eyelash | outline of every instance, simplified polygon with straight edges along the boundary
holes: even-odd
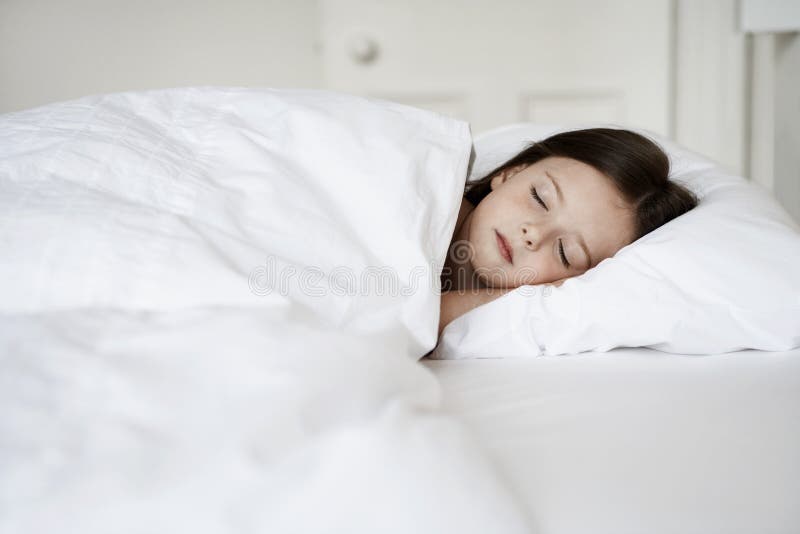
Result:
[[[549,210],[541,198],[538,194],[535,187],[531,186],[530,190],[533,197],[545,210],[549,211]],[[559,252],[562,262],[568,269],[571,265],[566,258],[563,247],[563,242],[559,239]]]
[[[534,198],[544,209],[549,211],[549,210],[543,201],[538,194],[535,188],[536,187],[531,186],[530,191],[531,189],[531,193]]]
[[[561,240],[559,240],[559,252],[563,263],[565,267],[569,268],[571,264],[567,261],[563,248],[563,244]]]

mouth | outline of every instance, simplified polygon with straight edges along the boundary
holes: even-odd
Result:
[[[512,250],[508,242],[505,237],[496,230],[495,231],[497,244],[501,255],[505,260],[512,264],[513,264],[513,255]]]

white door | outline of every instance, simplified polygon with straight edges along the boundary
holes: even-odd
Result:
[[[321,0],[323,83],[327,88],[393,100],[449,114],[470,121],[474,134],[504,124],[522,121],[563,124],[574,124],[597,121],[643,127],[668,136],[671,132],[671,49],[672,3],[668,0],[562,0],[557,2],[541,0]]]

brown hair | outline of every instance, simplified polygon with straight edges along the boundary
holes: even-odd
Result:
[[[595,128],[558,133],[542,141],[535,142],[479,180],[468,183],[464,196],[475,206],[491,192],[491,178],[509,168],[519,165],[529,165],[551,156],[568,157],[592,166],[611,180],[632,208],[635,216],[635,240],[695,207],[699,201],[694,193],[683,186],[668,179],[670,165],[667,155],[656,143],[645,137],[629,130],[601,128]]]

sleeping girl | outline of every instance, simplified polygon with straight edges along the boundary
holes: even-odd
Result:
[[[668,179],[669,159],[659,146],[642,135],[626,130],[597,128],[559,133],[529,146],[482,178],[467,184],[441,278],[442,290],[439,333],[455,318],[522,285],[545,284],[560,285],[566,279],[580,275],[639,238],[696,206],[697,198],[690,190]]]

